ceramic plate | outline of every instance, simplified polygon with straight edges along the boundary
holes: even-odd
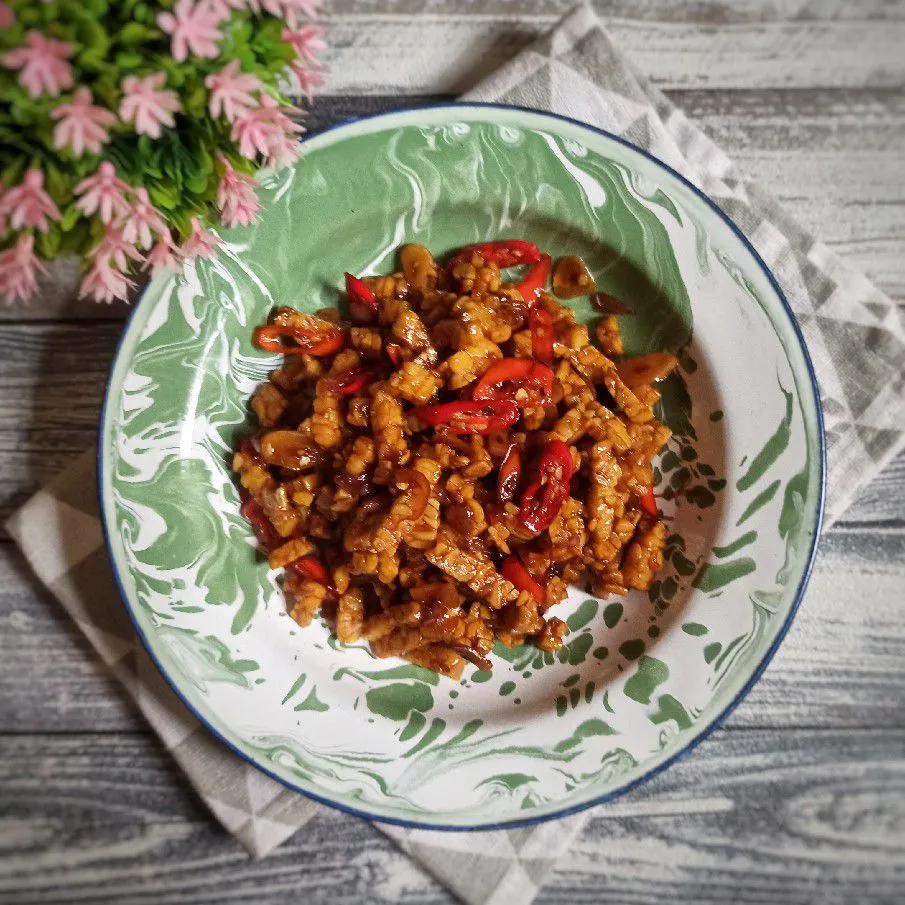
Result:
[[[785,301],[765,266],[730,222],[704,197],[660,162],[612,136],[551,115],[494,106],[458,105],[387,114],[347,124],[310,139],[295,170],[265,177],[261,224],[226,233],[220,257],[150,283],[128,326],[110,378],[100,449],[102,507],[112,560],[130,614],[156,663],[191,710],[235,750],[275,778],[322,801],[378,819],[452,829],[524,823],[565,813],[613,796],[655,772],[702,737],[751,687],[787,628],[808,576],[822,508],[823,450],[819,405],[809,361]],[[554,255],[581,254],[603,289],[627,301],[635,314],[621,318],[628,354],[667,349],[679,353],[682,368],[665,383],[661,416],[675,432],[654,473],[670,531],[665,568],[649,592],[599,601],[577,586],[555,612],[571,625],[566,645],[557,654],[496,646],[493,673],[469,671],[458,683],[403,662],[373,659],[365,644],[339,645],[320,622],[303,631],[288,617],[278,578],[257,555],[228,464],[236,438],[249,433],[248,397],[279,360],[251,346],[251,331],[279,303],[310,311],[338,303],[345,269],[361,274],[393,271],[399,246],[415,241],[440,254],[471,242],[510,237],[527,238]],[[585,299],[575,301],[581,319],[594,316]]]

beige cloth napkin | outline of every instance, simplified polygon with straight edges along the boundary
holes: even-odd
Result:
[[[828,516],[838,516],[856,491],[902,447],[905,418],[905,333],[892,303],[860,275],[805,232],[775,201],[746,179],[719,148],[637,72],[614,45],[589,7],[578,7],[545,37],[466,95],[469,100],[496,101],[554,111],[622,135],[674,167],[710,195],[741,227],[773,270],[805,332],[822,391],[828,441]],[[155,668],[136,637],[112,578],[102,541],[95,489],[95,456],[92,450],[15,514],[7,525],[41,580],[51,589],[117,676],[221,823],[256,856],[263,856],[307,822],[322,807],[265,776],[214,739],[183,706]],[[469,905],[528,905],[587,819],[581,814],[527,828],[473,833],[447,833],[378,825],[420,864]]]

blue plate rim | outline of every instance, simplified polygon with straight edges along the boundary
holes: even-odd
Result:
[[[107,434],[111,381],[133,321],[145,297],[146,283],[125,322],[109,372],[100,416],[97,455],[97,488],[104,545],[119,594],[142,644],[167,684],[198,721],[230,750],[253,767],[293,791],[334,809],[373,821],[407,828],[451,832],[476,832],[521,828],[563,818],[605,803],[623,795],[658,775],[688,755],[721,727],[762,676],[785,638],[799,609],[812,573],[825,513],[826,489],[826,439],[821,396],[813,363],[798,321],[773,273],[739,227],[710,197],[675,169],[646,150],[620,136],[603,129],[557,113],[515,105],[490,102],[467,101],[415,105],[349,118],[305,136],[300,143],[355,123],[421,111],[456,110],[476,108],[518,111],[558,120],[599,134],[640,154],[681,182],[722,219],[755,260],[782,304],[804,359],[814,398],[818,439],[818,496],[816,517],[804,570],[787,615],[775,638],[745,684],[719,714],[695,736],[669,757],[632,781],[591,800],[545,814],[505,821],[468,826],[421,822],[375,814],[343,804],[296,785],[254,760],[223,735],[190,702],[159,661],[133,611],[114,557],[109,527],[105,518],[104,471],[104,439]]]

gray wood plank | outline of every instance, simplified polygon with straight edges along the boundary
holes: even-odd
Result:
[[[716,27],[732,24],[795,21],[896,20],[905,18],[905,5],[899,0],[859,0],[853,3],[842,0],[825,0],[815,3],[810,0],[684,0],[678,3],[673,0],[590,0],[601,17],[629,18],[655,22],[701,22]],[[562,17],[577,5],[574,0],[518,0],[517,6],[510,0],[443,0],[442,9],[446,15],[459,14],[510,15]],[[437,13],[437,0],[329,0],[329,12],[336,17],[357,14],[391,13],[398,15],[411,15]]]
[[[900,177],[905,147],[905,91],[898,89],[751,89],[677,89],[668,92],[677,105],[702,126],[736,159],[741,167],[790,207],[801,221],[893,297],[905,300],[905,185]],[[37,299],[0,307],[0,322],[25,318],[124,319],[129,309],[125,304],[101,305],[76,298],[78,267],[76,261],[54,262],[50,277],[42,279]],[[306,123],[313,133],[343,120],[396,108],[450,100],[452,95],[400,95],[321,96],[313,103]]]
[[[39,486],[64,468],[73,457],[95,443],[100,408],[108,372],[122,327],[120,322],[32,322],[0,325],[0,504],[1,520]]]
[[[901,54],[905,25],[902,21],[845,20],[721,23],[694,21],[647,21],[634,18],[606,17],[606,24],[618,43],[653,81],[664,88],[825,87],[898,87],[905,76],[905,55]],[[326,89],[330,93],[461,93],[547,31],[560,16],[544,12],[531,16],[516,9],[486,13],[478,6],[473,14],[429,12],[413,15],[389,11],[357,14],[328,14],[321,17],[329,30],[330,47],[325,56],[331,67]]]
[[[823,539],[810,588],[793,627],[769,669],[731,718],[731,726],[759,728],[820,727],[827,728],[905,726],[905,600],[902,564],[905,560],[905,530],[889,531],[836,529]],[[17,550],[8,543],[0,548],[0,732],[99,731],[142,726],[121,690],[112,682],[94,653],[49,594],[40,589]]]
[[[893,903],[905,878],[905,729],[866,732],[718,731],[692,755],[630,793],[593,811],[584,833],[535,901],[546,905],[671,902],[722,905],[729,901],[759,905],[826,902]],[[368,823],[327,809],[264,861],[254,863],[213,821],[152,737],[139,734],[85,735],[63,737],[35,735],[0,738],[0,798],[5,804],[0,828],[7,857],[0,861],[0,898],[9,905],[32,903],[114,902],[120,905],[254,901],[261,903],[317,902],[428,905],[453,899]]]
[[[95,444],[99,414],[109,369],[121,331],[121,324],[113,322],[57,321],[0,324],[0,523],[44,482],[63,470],[74,457]],[[905,524],[905,453],[862,491],[845,518],[858,523]]]

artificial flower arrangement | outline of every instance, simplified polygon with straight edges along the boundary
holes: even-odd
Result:
[[[107,302],[128,297],[136,271],[175,267],[183,260],[214,255],[220,239],[205,227],[217,222],[228,227],[253,223],[259,207],[254,174],[261,165],[280,169],[298,157],[299,109],[290,104],[286,89],[308,97],[324,78],[316,53],[324,47],[320,27],[311,23],[318,0],[0,0],[0,297],[28,299],[35,291],[41,261],[69,254],[82,255],[86,267],[79,294]]]

